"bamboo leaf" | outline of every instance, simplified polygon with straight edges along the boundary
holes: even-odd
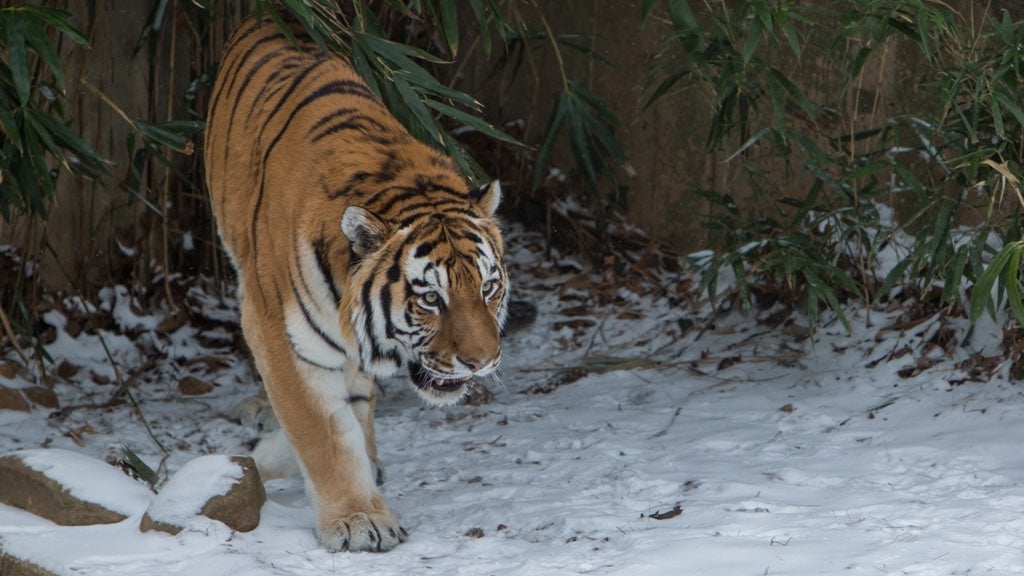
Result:
[[[745,66],[749,64],[762,38],[762,34],[764,29],[760,19],[754,19],[751,22],[744,41],[742,56],[743,65]]]
[[[20,152],[23,150],[19,127],[15,120],[14,116],[11,111],[10,103],[0,94],[0,127],[13,146]]]
[[[481,4],[481,0],[469,0],[469,4],[478,23],[481,36],[481,40],[486,58],[490,58],[491,52],[491,39],[490,28],[484,6]]]
[[[654,6],[657,2],[657,0],[644,0],[642,5],[642,9],[641,13],[643,18],[646,18]]]
[[[1022,127],[1024,127],[1024,111],[1005,93],[998,91],[994,93],[995,99],[997,101],[1013,115],[1017,122]]]
[[[41,26],[32,26],[27,31],[27,39],[37,54],[41,57],[53,74],[56,85],[63,91],[65,80],[59,57],[45,32]]]
[[[551,113],[544,134],[544,138],[538,150],[534,163],[534,171],[531,183],[531,189],[536,190],[545,175],[552,150],[563,125],[568,111],[568,96],[564,91],[559,97]]]
[[[417,124],[430,136],[435,144],[440,143],[441,139],[439,134],[440,130],[423,101],[419,96],[403,78],[395,78],[393,85],[396,89],[398,94],[404,103],[413,114]]]
[[[1011,256],[1008,260],[1004,275],[1002,281],[1007,293],[1007,299],[1011,309],[1018,323],[1024,326],[1024,304],[1021,300],[1020,283],[1019,276],[1022,251],[1024,248],[1020,243],[1014,243],[1011,252]]]
[[[11,72],[13,84],[20,103],[23,107],[28,104],[31,86],[25,34],[27,26],[26,20],[9,14],[5,14],[3,29],[5,33],[5,40],[7,51],[7,63]]]
[[[953,304],[957,301],[959,293],[959,289],[962,283],[970,250],[968,247],[963,247],[957,252],[952,265],[946,276],[943,288],[942,301],[948,304]]]
[[[459,43],[459,33],[458,26],[457,9],[455,0],[439,0],[439,6],[441,18],[441,29],[453,58],[458,53]]]
[[[783,32],[783,34],[792,51],[798,60],[801,58],[802,52],[799,35],[792,23],[788,18],[784,17],[779,19],[778,23]]]
[[[578,109],[578,101],[570,97],[567,121],[570,146],[576,164],[581,168],[587,184],[591,187],[597,187],[597,170],[594,164],[585,125]]]
[[[699,27],[696,19],[686,0],[668,0],[669,4],[669,8],[670,18],[676,30],[680,32],[690,32],[697,31]]]
[[[976,322],[987,307],[994,313],[992,305],[992,290],[995,283],[1002,274],[1011,256],[1015,244],[1020,250],[1020,242],[1005,245],[976,281],[972,290],[969,315],[971,321]]]
[[[180,151],[184,150],[189,141],[187,138],[178,133],[163,126],[139,120],[135,120],[135,125],[141,134],[149,140],[161,145]]]
[[[511,144],[522,146],[523,144],[514,138],[503,132],[497,129],[479,117],[437,101],[426,98],[423,102],[429,107],[447,116],[475,129],[488,136],[497,140]]]
[[[990,111],[993,122],[993,127],[996,133],[999,138],[1005,138],[1005,134],[1002,113],[999,104],[999,100],[995,97],[990,97],[988,101]]]
[[[652,93],[643,107],[643,110],[647,110],[654,102],[663,96],[680,80],[689,76],[691,72],[687,69],[680,69],[662,80],[658,87]]]
[[[88,40],[84,35],[68,23],[71,14],[67,11],[31,5],[23,3],[1,11],[9,13],[15,18],[24,17],[55,28],[77,44],[84,46],[88,45]]]

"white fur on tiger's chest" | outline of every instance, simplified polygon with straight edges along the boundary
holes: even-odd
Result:
[[[296,298],[285,305],[285,320],[288,337],[298,357],[307,363],[330,370],[339,370],[343,368],[347,356],[343,350],[339,319],[339,311],[327,283],[318,270],[314,254],[308,250],[300,250],[297,255],[298,264],[304,271],[301,276],[296,272],[292,273]]]

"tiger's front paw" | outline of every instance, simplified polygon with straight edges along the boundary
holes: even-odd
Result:
[[[343,518],[323,523],[318,527],[318,536],[321,543],[329,552],[350,551],[355,552],[362,551],[381,552],[388,551],[407,539],[407,532],[399,525],[396,517],[387,510],[382,513],[355,513]]]

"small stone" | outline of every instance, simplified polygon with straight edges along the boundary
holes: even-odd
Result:
[[[209,383],[191,376],[187,376],[179,382],[179,390],[183,395],[194,396],[206,394],[213,390],[213,386]]]
[[[51,409],[59,409],[60,405],[59,400],[55,392],[50,388],[43,386],[34,386],[21,389],[21,391],[28,400],[36,405]]]
[[[71,378],[80,371],[80,367],[64,359],[56,368],[56,374],[61,378],[66,380]]]
[[[95,384],[102,385],[107,385],[111,383],[111,378],[93,371],[90,371],[90,377]]]
[[[19,390],[0,386],[0,410],[10,410],[24,412],[30,412],[30,406],[28,402]]]
[[[484,538],[485,534],[483,529],[478,527],[474,527],[466,531],[464,535],[468,537],[480,539],[480,538]]]
[[[3,378],[7,380],[13,380],[21,371],[21,366],[13,361],[8,361],[6,362],[0,362],[0,378]]]
[[[261,507],[266,500],[266,493],[252,457],[210,455],[199,457],[187,463],[166,483],[141,520],[140,531],[159,531],[174,535],[187,528],[194,518],[200,515],[222,522],[234,531],[249,532],[259,525]]]
[[[117,523],[145,506],[150,494],[145,488],[129,479],[116,469],[99,460],[66,450],[33,449],[16,452],[0,457],[0,503],[20,508],[61,525],[72,526]],[[75,486],[75,480],[81,480],[82,486]]]

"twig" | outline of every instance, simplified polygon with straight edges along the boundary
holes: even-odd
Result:
[[[675,411],[673,415],[668,423],[663,429],[647,438],[649,440],[665,436],[678,417],[681,413],[682,408],[680,405]]]
[[[142,411],[140,406],[132,394],[129,388],[129,383],[134,379],[124,380],[116,362],[100,330],[96,330],[96,333],[107,357],[114,371],[115,379],[118,383],[118,388],[107,403],[107,405],[111,405],[116,398],[122,395],[127,397],[133,408],[150,437],[165,455],[171,454],[155,435]]]
[[[172,176],[171,168],[168,164],[164,169],[164,180],[161,189],[161,205],[165,212],[161,220],[162,232],[161,254],[164,269],[163,278],[163,287],[167,301],[173,313],[178,313],[177,307],[170,284],[171,270],[169,259],[169,216],[166,212],[169,206],[170,184]],[[169,69],[166,77],[168,84],[165,105],[167,109],[166,119],[169,123],[173,118],[173,96],[176,61],[177,30],[175,26],[171,26],[170,34]],[[177,2],[174,1],[171,8],[172,13],[177,12]]]
[[[30,363],[28,358],[18,342],[8,318],[4,310],[0,307],[0,323],[2,323],[5,335],[11,342],[15,350],[26,366]]]

